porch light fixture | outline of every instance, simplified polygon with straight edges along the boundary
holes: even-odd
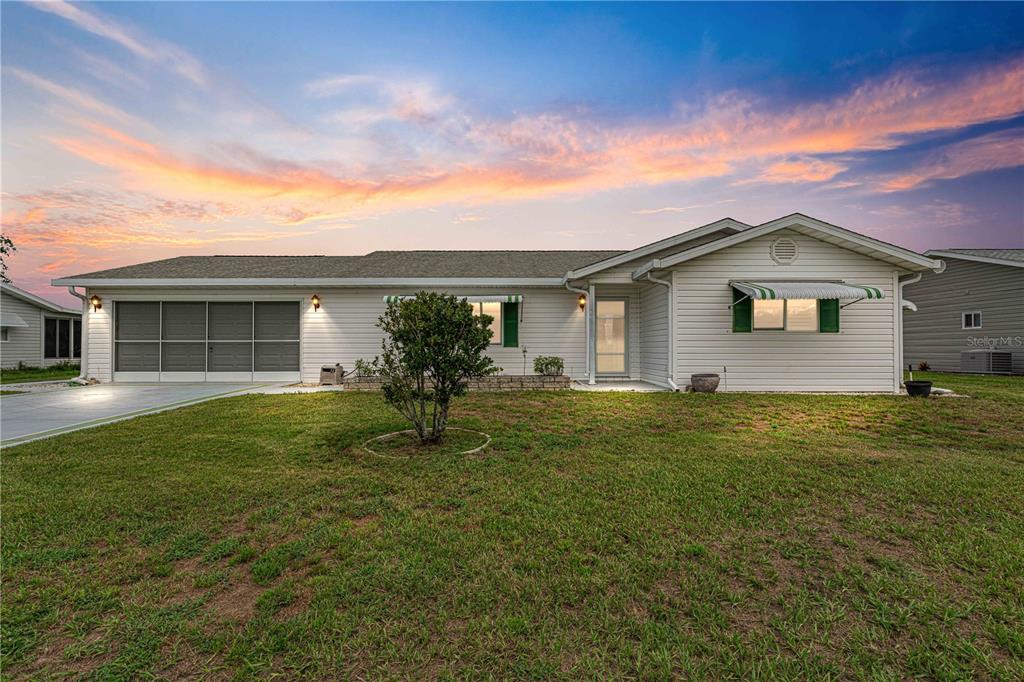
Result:
[[[318,294],[314,294],[311,298],[311,302],[314,308],[314,311],[318,311],[320,307],[320,298]]]
[[[90,298],[89,302],[95,312],[102,308],[102,303],[101,299],[98,295],[94,295]]]
[[[584,311],[586,304],[586,296],[582,294],[578,297],[578,302],[580,310]]]

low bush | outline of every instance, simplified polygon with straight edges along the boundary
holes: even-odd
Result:
[[[564,362],[561,357],[553,356],[537,356],[534,361],[534,371],[538,374],[550,376],[561,376],[564,371]]]

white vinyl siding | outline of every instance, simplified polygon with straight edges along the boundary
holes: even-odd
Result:
[[[76,363],[80,360],[75,357],[44,358],[44,318],[68,320],[69,328],[73,332],[74,315],[45,310],[31,303],[3,292],[0,307],[3,311],[16,314],[23,319],[28,327],[13,327],[8,329],[8,340],[0,343],[0,367],[16,367],[20,362],[25,366],[47,366],[67,362]]]
[[[349,370],[357,359],[371,359],[380,353],[382,335],[376,324],[385,307],[384,297],[388,295],[414,295],[417,288],[368,287],[364,288],[319,288],[315,291],[298,288],[247,288],[178,290],[161,288],[131,289],[126,288],[89,290],[88,295],[98,294],[104,301],[100,311],[89,311],[88,375],[102,381],[112,381],[111,349],[112,345],[111,309],[114,301],[182,301],[301,300],[301,377],[304,382],[317,382],[321,365],[339,363]],[[509,348],[492,345],[487,352],[506,374],[523,374],[525,349],[526,373],[533,374],[533,360],[536,356],[553,355],[564,358],[566,375],[582,378],[586,366],[584,313],[579,310],[577,294],[563,289],[518,287],[491,289],[481,287],[452,289],[451,293],[465,295],[522,294],[524,299],[520,306],[519,347]],[[315,311],[310,301],[314,293],[320,295],[320,309]]]
[[[780,231],[681,264],[673,270],[674,310],[676,317],[676,384],[687,385],[692,373],[714,372],[724,375],[720,390],[741,391],[896,391],[898,387],[895,326],[897,300],[894,291],[897,273],[891,265],[792,231]],[[732,333],[730,280],[797,280],[802,279],[839,280],[881,288],[886,299],[860,301],[841,309],[840,334],[792,333],[781,331]],[[778,265],[769,257],[769,244],[783,235],[797,241],[800,256],[792,265]]]
[[[668,312],[669,290],[665,286],[652,284],[641,289],[640,300],[641,305],[640,354],[640,378],[646,381],[664,385],[669,374],[668,363],[668,349],[669,321]]]
[[[42,366],[42,317],[40,308],[3,292],[0,307],[4,312],[16,314],[29,326],[8,328],[8,339],[0,344],[0,365],[6,368],[15,367],[21,362],[26,366]]]

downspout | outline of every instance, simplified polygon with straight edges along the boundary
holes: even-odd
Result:
[[[592,305],[589,295],[587,290],[582,289],[571,286],[566,279],[563,285],[570,291],[586,297],[585,314],[585,320],[586,332],[585,336],[586,342],[586,374],[589,382],[591,378],[591,355],[590,350],[591,344],[590,323],[589,323]]]
[[[674,381],[675,371],[674,339],[675,335],[675,320],[673,294],[673,289],[671,281],[658,279],[652,276],[651,271],[648,271],[645,276],[648,281],[665,286],[668,294],[668,303],[667,314],[669,318],[669,336],[668,351],[669,355],[667,384],[676,392],[680,390]]]
[[[903,302],[903,290],[906,285],[912,284],[921,280],[923,273],[919,272],[906,279],[899,279],[896,296],[896,303],[898,310],[898,328],[897,333],[899,345],[899,356],[898,385],[903,385],[904,347],[903,316],[904,315]]]
[[[79,382],[83,382],[87,381],[88,343],[89,331],[87,326],[87,322],[89,318],[88,311],[88,300],[85,295],[77,292],[74,286],[68,286],[67,289],[70,294],[82,301],[82,319],[81,323],[82,329],[80,355],[80,374],[74,381]]]

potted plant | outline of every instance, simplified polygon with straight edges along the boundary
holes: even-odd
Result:
[[[713,373],[691,374],[691,387],[694,392],[710,393],[714,393],[719,385],[720,379],[720,375]]]
[[[925,380],[906,380],[905,386],[909,397],[927,397],[930,395],[932,388],[932,382]]]
[[[549,376],[561,376],[564,371],[564,362],[561,357],[553,356],[537,356],[534,361],[534,371],[538,374]]]

